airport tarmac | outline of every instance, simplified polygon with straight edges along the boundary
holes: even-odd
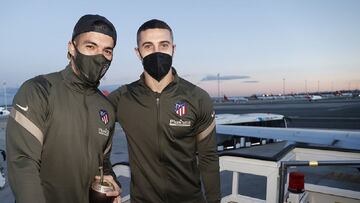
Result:
[[[249,101],[248,103],[236,104],[215,104],[214,108],[217,114],[222,113],[233,113],[237,114],[246,113],[275,113],[284,115],[290,118],[289,127],[314,128],[345,129],[360,130],[360,99],[330,100],[321,100],[314,102],[293,100],[291,101]],[[111,159],[113,163],[127,161],[128,159],[126,138],[120,126],[118,124],[116,128]],[[252,177],[248,175],[240,175],[241,182],[245,182],[249,183],[245,192],[264,199],[265,198],[264,194],[265,188],[259,187],[260,183],[264,182],[263,178],[256,177]],[[1,203],[6,203],[15,202],[12,193],[8,184],[4,188],[0,190],[0,197]],[[5,139],[6,123],[7,119],[2,118],[0,121],[0,149],[5,149]],[[229,182],[232,174],[222,174],[222,195],[228,194],[231,189],[229,184],[224,184]],[[123,191],[124,195],[129,193],[129,179],[120,179],[124,187]]]
[[[221,104],[215,104],[214,109],[217,114],[226,113],[238,114],[251,113],[272,113],[284,115],[290,120],[288,127],[299,128],[315,128],[338,129],[351,129],[356,130],[360,129],[360,98],[345,98],[343,99],[328,99],[318,100],[310,102],[306,100],[281,100],[259,101],[250,101],[245,103],[235,104],[231,103]]]

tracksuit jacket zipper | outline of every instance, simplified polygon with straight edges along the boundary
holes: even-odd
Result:
[[[87,145],[83,147],[86,147],[87,157],[85,161],[86,161],[86,169],[90,168],[90,166],[89,161],[91,160],[90,157],[90,153],[89,149],[90,143],[90,139],[88,129],[89,120],[88,106],[86,100],[86,94],[83,94],[83,100],[86,113],[86,117],[85,130],[85,135],[87,140],[86,141]],[[88,179],[90,180],[87,180],[87,188],[90,188],[91,182],[93,180]],[[89,173],[89,171],[86,172]]]

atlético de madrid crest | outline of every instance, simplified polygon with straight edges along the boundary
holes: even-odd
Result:
[[[109,121],[109,116],[106,110],[100,110],[99,113],[101,121],[106,125]]]
[[[188,110],[187,108],[188,108],[186,103],[184,102],[177,102],[175,105],[175,111],[177,115],[182,116],[186,114]]]

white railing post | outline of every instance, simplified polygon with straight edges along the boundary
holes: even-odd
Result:
[[[233,172],[232,187],[232,194],[235,198],[238,194],[238,190],[239,178],[239,173],[237,172]]]

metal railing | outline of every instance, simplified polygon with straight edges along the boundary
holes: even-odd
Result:
[[[279,203],[284,203],[285,183],[286,183],[287,171],[288,167],[299,166],[313,167],[324,166],[360,166],[360,161],[358,160],[341,160],[339,161],[283,161],[281,162],[281,166],[279,170],[280,179],[279,198]]]

